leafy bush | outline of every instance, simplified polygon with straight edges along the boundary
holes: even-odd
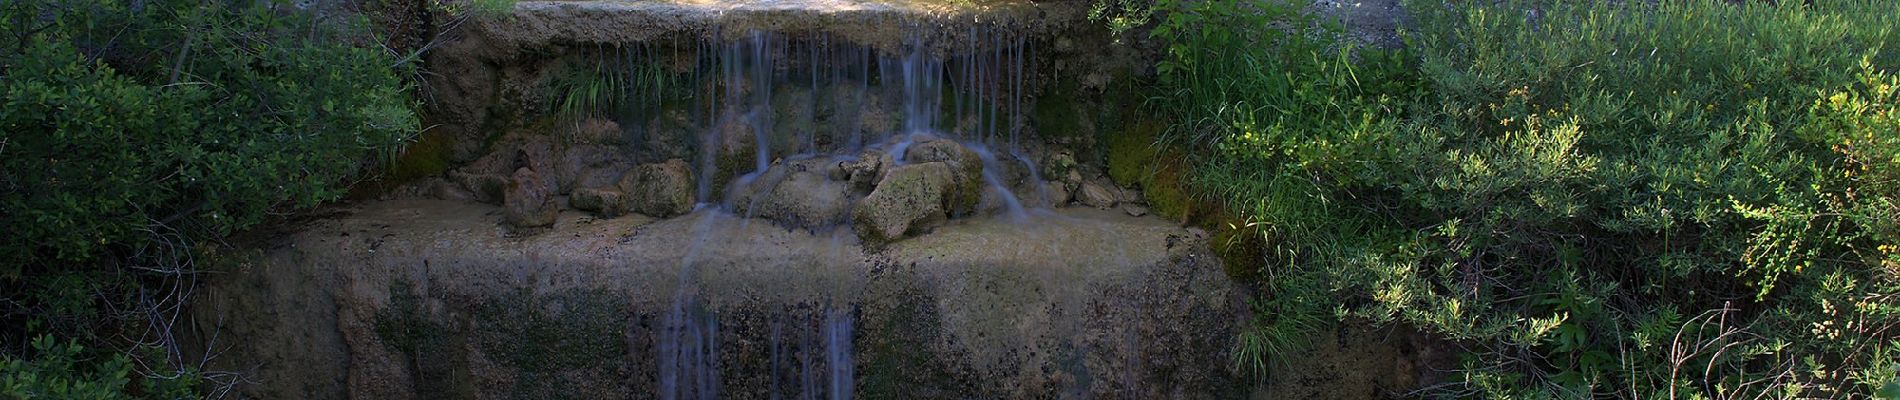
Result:
[[[1242,343],[1269,343],[1315,315],[1409,323],[1473,345],[1459,394],[1498,397],[1590,397],[1866,396],[1893,378],[1900,305],[1895,166],[1894,81],[1899,39],[1890,23],[1900,11],[1884,2],[1846,0],[1784,6],[1698,1],[1626,4],[1409,2],[1418,26],[1400,54],[1353,49],[1287,1],[1155,3],[1168,12],[1154,32],[1171,46],[1161,69],[1162,108],[1189,111],[1171,130],[1176,143],[1201,155],[1192,186],[1248,213],[1268,247],[1260,336]]]
[[[370,38],[359,19],[329,10],[304,11],[285,3],[170,0],[122,1],[19,0],[0,3],[0,82],[0,233],[0,341],[3,354],[17,355],[27,338],[51,334],[85,344],[89,352],[37,345],[41,359],[8,361],[9,394],[114,398],[120,394],[157,395],[126,386],[126,366],[103,355],[114,349],[169,344],[141,342],[141,329],[162,329],[141,324],[146,318],[182,310],[183,290],[215,241],[280,213],[338,198],[352,180],[402,145],[418,129],[403,66],[395,55],[363,45]],[[133,373],[152,378],[160,366],[181,361],[160,355],[161,362],[138,362]],[[62,376],[96,366],[98,374]]]
[[[133,363],[125,354],[94,355],[84,347],[75,342],[60,343],[47,336],[40,336],[32,342],[34,358],[22,358],[0,355],[0,392],[9,398],[30,399],[92,399],[97,400],[147,398],[158,399],[182,399],[199,397],[193,391],[195,383],[190,372],[177,374],[175,379],[149,379],[135,374]],[[104,360],[87,359],[88,356],[104,357]]]
[[[6,126],[0,144],[0,228],[11,233],[0,240],[4,276],[18,277],[32,264],[53,261],[82,262],[109,255],[137,255],[188,248],[190,239],[218,237],[259,222],[273,209],[308,206],[337,197],[366,157],[394,148],[418,126],[397,68],[388,54],[294,34],[314,24],[265,7],[225,8],[188,1],[146,2],[140,6],[108,1],[69,8],[58,2],[15,2],[0,11],[7,36],[21,39],[0,51],[0,126]]]

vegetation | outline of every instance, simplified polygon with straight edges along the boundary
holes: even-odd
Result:
[[[1291,349],[1320,322],[1346,319],[1415,325],[1470,346],[1462,379],[1438,394],[1462,397],[1868,397],[1895,378],[1900,317],[1900,163],[1900,112],[1896,112],[1900,40],[1891,24],[1900,10],[1886,2],[1842,0],[1787,6],[1699,1],[1624,4],[1408,2],[1416,22],[1403,51],[1357,48],[1297,3],[1277,0],[1196,2],[1161,0],[1151,4],[1158,18],[1150,33],[1168,45],[1153,106],[1179,113],[1161,143],[1196,155],[1189,187],[1244,214],[1264,244],[1259,320],[1236,357],[1246,366]]]
[[[357,14],[318,3],[165,0],[121,1],[20,0],[0,3],[0,93],[0,232],[0,340],[0,394],[26,398],[183,398],[214,394],[227,375],[192,370],[199,360],[183,360],[170,324],[184,308],[196,276],[219,261],[218,240],[284,214],[338,198],[358,177],[374,172],[418,132],[409,61],[426,48],[399,54],[378,46],[369,24]],[[440,2],[447,13],[472,12],[506,6],[508,1]]]

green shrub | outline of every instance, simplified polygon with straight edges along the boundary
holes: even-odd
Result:
[[[9,362],[10,394],[87,397],[158,396],[162,394],[126,386],[124,361],[111,359],[109,349],[136,348],[125,341],[141,335],[146,318],[183,309],[172,290],[186,288],[217,240],[281,214],[338,198],[356,178],[388,157],[418,129],[404,66],[395,55],[364,45],[371,39],[360,19],[329,10],[304,12],[286,3],[171,0],[121,1],[21,0],[0,4],[0,79],[0,233],[0,337],[6,356],[15,357],[28,338],[52,334],[97,349],[79,357],[64,348],[40,348],[41,360]],[[151,375],[166,365],[180,365],[174,354],[124,353],[134,358],[134,375]],[[99,374],[78,375],[97,366]]]
[[[93,399],[97,400],[147,398],[156,399],[182,399],[199,397],[192,392],[196,374],[188,371],[168,376],[143,376],[135,373],[132,360],[123,354],[99,355],[74,342],[61,343],[47,336],[40,336],[32,342],[34,356],[30,358],[16,358],[9,355],[0,355],[0,394],[7,398],[28,399]],[[101,356],[104,360],[88,359]]]
[[[223,8],[186,1],[147,2],[137,9],[110,1],[67,9],[48,2],[17,2],[0,10],[0,20],[12,21],[5,33],[20,40],[0,49],[0,126],[5,126],[0,142],[0,224],[0,254],[6,254],[0,275],[18,277],[31,264],[59,261],[84,262],[100,257],[176,250],[192,239],[222,236],[262,221],[271,210],[307,206],[338,197],[366,159],[391,149],[417,130],[400,70],[389,55],[328,40],[308,40],[291,32],[319,22],[296,20],[265,7]]]
[[[1266,298],[1257,304],[1263,315],[1348,317],[1380,322],[1405,322],[1475,346],[1457,394],[1493,397],[1591,397],[1866,396],[1892,378],[1900,293],[1896,264],[1895,141],[1892,70],[1900,66],[1892,22],[1900,13],[1891,3],[1843,0],[1784,6],[1699,1],[1625,4],[1408,2],[1417,25],[1400,53],[1354,49],[1292,3],[1264,0],[1248,2],[1155,3],[1168,13],[1154,32],[1171,47],[1161,69],[1162,109],[1186,111],[1167,138],[1197,155],[1192,187],[1218,196],[1253,221],[1263,234]],[[1264,320],[1251,343],[1274,343],[1288,324]]]

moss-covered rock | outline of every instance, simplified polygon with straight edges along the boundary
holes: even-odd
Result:
[[[570,207],[580,210],[594,212],[604,218],[611,218],[625,214],[630,209],[627,197],[621,192],[615,189],[607,188],[580,188],[573,191],[569,196]]]
[[[618,184],[618,189],[627,196],[628,210],[655,217],[667,217],[684,214],[691,211],[695,203],[695,182],[691,168],[682,160],[674,159],[663,163],[647,164],[635,168],[622,177]]]
[[[949,163],[941,162],[927,162],[896,167],[889,171],[871,194],[857,203],[852,212],[853,229],[864,243],[877,246],[903,238],[908,234],[924,231],[947,219],[946,201],[957,185],[956,174]]]

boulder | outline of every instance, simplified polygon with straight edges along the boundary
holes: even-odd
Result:
[[[595,144],[574,144],[562,150],[560,159],[555,163],[557,188],[564,194],[580,187],[595,187],[613,184],[613,179],[626,168],[627,161],[614,146]]]
[[[1047,196],[1046,200],[1049,207],[1059,207],[1067,205],[1072,200],[1072,195],[1067,185],[1061,182],[1052,182],[1043,182],[1043,194]]]
[[[458,185],[469,193],[476,201],[494,204],[501,203],[510,184],[509,178],[500,174],[472,173],[451,170],[448,174],[448,179]]]
[[[619,216],[629,211],[628,198],[621,192],[612,188],[580,188],[574,190],[569,196],[570,206],[576,209],[594,212],[605,219]]]
[[[946,139],[925,139],[904,148],[904,163],[922,163],[941,162],[951,169],[953,186],[948,188],[945,207],[949,213],[957,215],[969,215],[978,210],[986,185],[983,180],[984,167],[982,155],[954,141]]]
[[[504,200],[504,222],[509,226],[517,229],[546,227],[554,224],[560,208],[553,200],[553,194],[543,178],[531,169],[524,167],[515,170],[508,185]]]
[[[622,176],[618,184],[619,190],[626,195],[628,205],[627,210],[655,217],[662,218],[685,214],[691,211],[695,203],[694,193],[695,187],[693,172],[685,161],[678,159],[674,159],[661,163],[640,165]]]
[[[878,151],[866,151],[856,160],[839,161],[837,170],[838,174],[834,179],[847,182],[850,188],[861,193],[867,193],[875,188],[886,166],[894,164],[886,153]]]
[[[852,209],[853,228],[863,242],[872,246],[882,245],[902,238],[909,234],[925,231],[948,218],[945,203],[956,186],[955,174],[949,164],[942,162],[929,162],[900,166],[890,169],[872,192]]]
[[[1115,189],[1110,185],[1106,185],[1097,180],[1083,182],[1075,195],[1077,202],[1099,209],[1110,209],[1116,204],[1119,197],[1119,190]]]
[[[814,228],[841,222],[850,210],[852,197],[845,182],[827,180],[823,175],[809,171],[795,171],[775,185],[763,198],[756,200],[750,209],[751,214],[778,222],[793,227]]]
[[[942,161],[951,163],[955,166],[968,165],[981,165],[981,160],[978,154],[954,141],[945,139],[926,139],[904,148],[904,162],[909,163],[921,163]]]

